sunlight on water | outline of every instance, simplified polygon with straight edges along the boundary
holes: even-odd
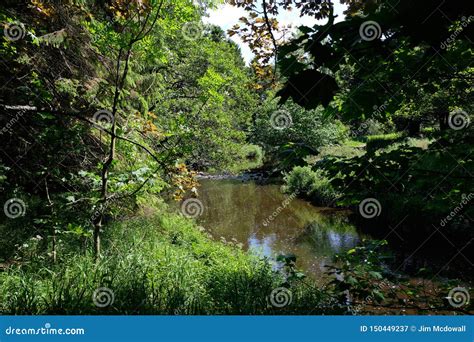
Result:
[[[278,255],[292,253],[297,256],[298,266],[314,277],[319,279],[324,271],[324,266],[329,263],[334,254],[351,248],[357,244],[361,238],[355,227],[348,223],[347,213],[325,208],[317,208],[302,200],[281,193],[278,185],[258,185],[252,181],[244,182],[237,180],[217,180],[207,179],[201,181],[200,198],[204,206],[204,213],[199,219],[199,223],[209,231],[215,239],[223,238],[227,241],[235,241],[242,244],[244,249],[249,250],[258,255],[274,258]]]

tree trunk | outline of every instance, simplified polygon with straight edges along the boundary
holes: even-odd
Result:
[[[113,120],[111,132],[111,138],[109,154],[106,161],[103,166],[102,173],[101,201],[105,208],[107,204],[108,188],[108,179],[110,168],[115,157],[116,137],[116,120],[115,116],[116,110],[114,110]],[[101,245],[100,240],[100,232],[102,225],[104,212],[101,215],[95,224],[93,237],[94,243],[94,254],[96,260],[100,258]]]
[[[100,235],[101,223],[101,219],[99,219],[99,222],[94,225],[93,239],[94,243],[94,255],[96,262],[100,257],[101,244]]]
[[[407,129],[408,131],[408,135],[411,137],[419,136],[421,132],[421,121],[417,120],[410,120],[408,123]]]
[[[53,234],[52,249],[52,253],[53,263],[55,263],[56,265],[57,259],[57,242],[56,233],[56,229],[54,226],[53,230]]]
[[[439,127],[441,131],[444,131],[448,129],[449,127],[448,123],[449,113],[447,112],[443,112],[438,115],[439,122]]]
[[[145,37],[158,20],[161,7],[165,1],[161,0],[158,10],[148,30],[146,30],[148,18],[147,15],[144,25],[136,36],[130,40],[125,57],[125,62],[122,73],[121,70],[121,66],[123,54],[123,48],[120,48],[117,58],[115,81],[115,88],[112,111],[112,118],[111,139],[110,143],[109,154],[102,168],[102,173],[101,200],[102,204],[107,208],[108,192],[108,178],[110,170],[115,157],[115,153],[117,134],[117,124],[120,92],[122,92],[129,69],[129,64],[133,46],[137,42]],[[100,232],[104,218],[104,212],[102,212],[99,218],[95,223],[93,236],[94,244],[94,251],[96,262],[100,257],[101,245],[100,236]]]

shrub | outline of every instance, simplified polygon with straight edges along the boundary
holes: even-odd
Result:
[[[336,144],[348,138],[348,127],[338,120],[330,118],[322,106],[312,110],[308,110],[290,101],[280,107],[277,102],[277,98],[266,101],[261,111],[256,115],[254,128],[250,137],[252,142],[257,142],[265,145],[268,150],[277,149],[290,143],[316,151],[321,147],[330,144]],[[278,118],[282,119],[282,122],[287,124],[278,129],[274,128],[280,123],[274,121]]]
[[[385,122],[383,123],[374,119],[370,119],[353,125],[352,134],[353,137],[358,137],[372,135],[378,135],[383,134],[389,131],[393,128],[390,122]]]
[[[260,146],[256,145],[248,144],[242,146],[240,153],[241,154],[240,158],[245,165],[245,162],[250,163],[257,166],[261,165],[263,160],[263,150]]]
[[[283,188],[284,192],[294,193],[298,193],[307,198],[318,205],[331,205],[339,196],[331,184],[330,180],[326,175],[323,170],[317,169],[313,171],[309,166],[301,167],[297,166],[288,174],[284,178],[286,184]]]

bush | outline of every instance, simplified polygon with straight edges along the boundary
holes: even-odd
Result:
[[[246,144],[241,147],[239,154],[236,165],[230,170],[237,172],[256,168],[261,166],[263,162],[263,150],[260,146],[251,144]]]
[[[329,118],[327,114],[322,106],[312,110],[308,110],[290,101],[280,107],[276,98],[266,101],[261,111],[256,115],[254,129],[250,137],[253,142],[265,145],[268,150],[277,149],[288,144],[293,144],[314,151],[325,145],[336,144],[348,138],[348,128],[341,121]],[[284,125],[277,130],[279,124]],[[278,122],[278,118],[282,120],[282,122]]]
[[[301,167],[297,166],[288,174],[284,178],[286,185],[282,188],[285,192],[301,194],[303,197],[307,198],[318,205],[329,205],[334,203],[334,202],[339,196],[331,184],[330,180],[326,175],[323,170],[317,169],[313,171],[309,166]]]
[[[378,135],[383,134],[393,128],[387,123],[383,123],[374,119],[369,119],[362,122],[352,123],[351,135],[355,138],[371,135]]]

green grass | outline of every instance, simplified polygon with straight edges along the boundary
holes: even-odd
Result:
[[[386,153],[392,151],[400,149],[404,147],[404,146],[422,148],[420,149],[426,150],[428,147],[433,141],[432,139],[424,138],[413,138],[409,137],[401,141],[391,144],[384,148],[377,151],[375,155],[379,155],[382,152]]]
[[[348,140],[344,142],[343,146],[346,146],[356,148],[360,148],[365,147],[365,143],[361,142],[362,141],[352,140]]]
[[[334,157],[347,158],[351,158],[361,156],[366,152],[364,150],[365,144],[363,143],[353,141],[349,141],[341,145],[323,147],[317,157],[317,160],[321,160],[328,156]]]
[[[321,291],[298,282],[291,286],[292,303],[282,308],[271,306],[267,298],[273,290],[285,282],[281,274],[274,272],[267,261],[258,259],[233,246],[213,241],[190,221],[174,214],[160,212],[148,218],[138,218],[106,227],[103,242],[104,255],[97,264],[89,254],[67,253],[67,246],[62,246],[59,251],[60,261],[53,266],[45,255],[40,255],[35,259],[21,260],[19,265],[12,266],[0,274],[0,313],[5,314],[310,314],[337,313],[328,303],[328,297]],[[93,299],[94,291],[99,288],[107,288],[113,291],[114,301],[112,305],[102,308],[95,306]]]
[[[374,154],[377,150],[385,148],[391,145],[404,139],[404,132],[396,132],[394,133],[385,134],[379,135],[372,135],[366,137],[366,151],[370,154]]]
[[[383,134],[373,135],[369,135],[365,138],[367,142],[372,141],[386,140],[391,141],[389,140],[394,140],[403,136],[405,134],[402,132],[396,132],[392,133]]]

